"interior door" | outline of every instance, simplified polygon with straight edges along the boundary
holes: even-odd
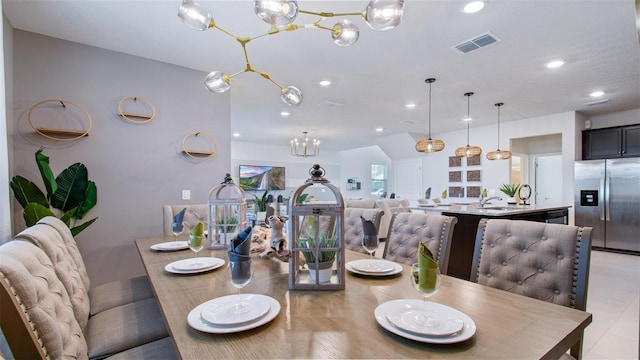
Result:
[[[422,166],[421,161],[397,161],[395,168],[395,190],[397,197],[404,198],[414,201],[423,196],[422,189]]]
[[[549,206],[562,205],[563,198],[562,189],[562,155],[545,155],[543,156],[537,156],[534,160],[535,165],[534,172],[534,180],[535,204],[541,206]]]

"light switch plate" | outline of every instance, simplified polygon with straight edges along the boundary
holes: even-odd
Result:
[[[190,200],[191,197],[190,190],[182,190],[182,200]]]

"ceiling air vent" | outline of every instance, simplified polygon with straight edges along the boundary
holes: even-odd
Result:
[[[474,38],[470,40],[465,41],[455,46],[456,50],[465,54],[478,49],[486,46],[493,43],[501,41],[499,38],[490,32],[488,32]]]
[[[582,104],[585,106],[592,106],[606,103],[610,102],[610,99],[602,99],[598,100]]]

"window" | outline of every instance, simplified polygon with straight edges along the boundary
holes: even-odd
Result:
[[[379,197],[386,197],[387,193],[387,165],[371,165],[371,195]]]

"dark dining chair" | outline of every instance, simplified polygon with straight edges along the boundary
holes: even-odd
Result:
[[[472,264],[471,280],[480,284],[580,310],[586,311],[592,228],[568,225],[517,220],[495,219],[482,219],[478,225]],[[571,347],[571,356],[580,359],[582,354],[582,335],[579,341]]]

